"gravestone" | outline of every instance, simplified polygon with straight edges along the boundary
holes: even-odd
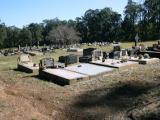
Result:
[[[108,59],[109,57],[109,53],[107,52],[103,52],[103,57],[104,59]]]
[[[100,57],[103,57],[102,51],[100,50],[94,50],[92,53],[92,58],[93,60],[97,60],[98,59],[99,61]]]
[[[120,45],[116,45],[115,47],[114,45],[113,51],[121,51]]]
[[[79,56],[75,55],[71,54],[71,55],[64,56],[60,56],[59,58],[59,62],[67,64],[66,65],[66,66],[70,64],[78,63],[77,57]]]
[[[97,49],[95,48],[86,48],[88,49],[84,49],[83,52],[83,56],[92,56],[93,51]]]
[[[124,50],[121,50],[122,54],[122,56],[128,56],[127,50],[126,49],[122,49]]]
[[[114,55],[113,58],[115,59],[119,59],[121,56],[121,52],[119,51],[115,51],[113,55]]]
[[[40,69],[52,68],[56,67],[54,65],[54,59],[52,58],[45,58],[40,60],[40,64],[39,65]]]
[[[79,57],[79,62],[84,63],[88,63],[92,61],[92,57],[90,56],[81,56],[83,57]]]
[[[23,54],[25,55],[20,55],[18,58],[18,62],[21,63],[25,63],[32,62],[32,61],[29,55]]]

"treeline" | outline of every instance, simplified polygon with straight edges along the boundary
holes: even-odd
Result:
[[[25,26],[21,29],[14,26],[7,27],[4,23],[0,22],[0,48],[16,47],[19,45],[23,46],[28,45],[32,46],[35,45],[42,45],[46,44],[49,45],[64,46],[79,42],[101,42],[124,41],[133,41],[137,33],[142,41],[149,40],[155,40],[160,39],[160,0],[146,0],[141,4],[135,2],[131,0],[128,0],[128,3],[124,9],[124,16],[114,11],[110,8],[99,9],[93,10],[87,10],[83,17],[77,17],[76,20],[60,20],[57,18],[49,20],[44,20],[41,24],[34,23],[28,24],[30,25]]]

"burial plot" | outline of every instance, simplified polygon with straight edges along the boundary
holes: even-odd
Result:
[[[82,63],[88,63],[92,61],[92,57],[90,56],[82,56],[84,57],[79,57],[79,62]]]
[[[40,60],[40,62],[39,66],[40,70],[46,69],[49,68],[56,68],[56,66],[54,66],[54,59],[52,58],[44,58]]]
[[[74,64],[79,62],[78,57],[77,55],[68,55],[66,56],[60,56],[59,58],[59,62],[64,63],[67,67],[67,65]]]
[[[73,84],[79,81],[86,80],[89,78],[87,77],[89,76],[78,73],[66,70],[61,68],[54,69],[48,68],[50,69],[45,69],[40,72],[40,76],[46,78],[48,80],[60,85],[68,85]]]
[[[129,58],[129,61],[134,61],[139,63],[140,64],[146,64],[155,63],[159,61],[159,59],[157,58],[150,58],[148,54],[144,54],[144,55],[135,56],[134,58],[134,56]]]
[[[93,64],[97,65],[110,67],[115,68],[121,69],[130,67],[139,64],[137,62],[127,61],[115,59],[105,59],[105,61],[99,60],[90,62]]]
[[[146,54],[150,54],[148,55],[152,58],[159,58],[160,60],[160,52],[154,51],[143,51],[145,52],[140,52],[138,53],[143,55]]]
[[[88,63],[92,61],[93,60],[95,60],[102,59],[103,55],[102,51],[100,50],[95,49],[97,48],[87,48],[89,49],[84,49],[83,52],[83,56],[79,58],[79,62],[84,63]]]
[[[18,60],[17,69],[28,73],[32,73],[38,71],[39,67],[37,64],[33,63],[29,55],[22,55],[18,57]]]
[[[100,66],[84,63],[78,64],[79,65],[74,65],[63,68],[54,67],[52,67],[56,65],[54,65],[49,62],[46,63],[50,63],[46,65],[49,66],[50,67],[43,66],[45,62],[40,62],[40,66],[39,75],[42,77],[46,78],[48,80],[61,85],[68,85],[73,84],[80,81],[92,79],[90,78],[94,77],[98,77],[108,73],[114,70],[113,69],[113,68],[106,67]]]
[[[110,72],[113,71],[113,68],[105,67],[91,64],[85,63],[80,63],[79,65],[75,65],[67,67],[64,69],[66,70],[74,72],[81,74],[86,75],[90,77],[93,77],[98,75],[102,75]]]
[[[44,58],[46,59],[42,59],[40,62],[40,66],[39,75],[42,77],[46,78],[48,80],[61,85],[67,85],[75,83],[78,81],[88,79],[88,77],[89,76],[78,73],[69,71],[62,68],[58,66],[57,67],[55,63],[54,65],[54,60],[50,58]]]
[[[83,56],[92,56],[93,51],[97,49],[95,48],[86,48],[88,49],[84,49],[83,52]]]

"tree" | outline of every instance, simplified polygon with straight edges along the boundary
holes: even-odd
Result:
[[[6,28],[7,32],[7,37],[4,43],[4,46],[7,48],[14,47],[18,46],[18,43],[17,45],[19,37],[20,29],[14,26],[10,26],[12,27],[8,27]]]
[[[33,45],[32,42],[32,34],[29,29],[28,30],[25,26],[20,32],[19,39],[19,43],[18,41],[19,45],[23,46],[28,45],[32,46]]]
[[[131,1],[133,0],[128,0],[128,3],[126,7],[125,8],[125,12],[124,10],[125,15],[124,20],[122,24],[123,32],[124,30],[125,37],[124,39],[133,41],[135,36],[136,35],[138,31],[136,29],[136,25],[137,25],[139,21],[138,22],[139,18],[139,13],[141,6],[135,2]]]
[[[0,23],[0,48],[4,48],[4,44],[6,37],[7,39],[7,34],[6,27],[4,23]]]
[[[28,28],[30,31],[32,35],[32,45],[37,45],[38,47],[40,40],[41,42],[43,38],[42,34],[43,30],[43,26],[40,24],[32,23],[30,24],[29,24]]]
[[[111,42],[115,40],[120,39],[121,23],[122,19],[121,20],[121,15],[116,12],[113,11],[109,8],[105,8],[101,10],[98,9],[94,10],[89,9],[91,10],[86,11],[86,12],[82,18],[77,18],[77,28],[78,30],[81,34],[82,40],[85,42],[93,42],[97,41],[99,42],[106,41]]]
[[[49,33],[47,37],[47,38],[50,42],[51,44],[55,44],[60,47],[69,45],[79,42],[80,38],[79,39],[78,34],[73,27],[70,27],[66,25],[62,25],[58,26],[56,29],[52,29]]]
[[[149,31],[148,36],[150,36],[150,39],[160,39],[160,1],[158,0],[151,0],[153,1],[149,0],[145,0],[144,4],[145,12],[146,13],[145,16],[146,16],[144,20],[145,21],[146,21],[147,28],[146,31]]]

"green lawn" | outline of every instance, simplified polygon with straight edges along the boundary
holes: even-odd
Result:
[[[5,70],[14,69],[16,68],[18,55],[14,56],[10,56],[4,57],[0,57],[0,70]],[[39,63],[39,60],[46,57],[51,57],[55,59],[55,61],[57,61],[59,57],[60,56],[64,55],[68,55],[69,53],[65,51],[67,50],[61,49],[56,49],[55,52],[50,54],[48,52],[47,54],[42,56],[38,56],[32,57],[32,58],[35,63]],[[100,49],[104,51],[111,51],[113,49],[112,45],[108,46],[90,46],[84,45],[80,47],[84,49],[87,48],[94,47]],[[131,42],[127,43],[121,43],[121,48],[131,48],[134,44],[134,42]],[[149,46],[153,46],[151,45],[158,42],[156,41],[151,41],[147,42],[142,42],[138,44],[143,44]]]

